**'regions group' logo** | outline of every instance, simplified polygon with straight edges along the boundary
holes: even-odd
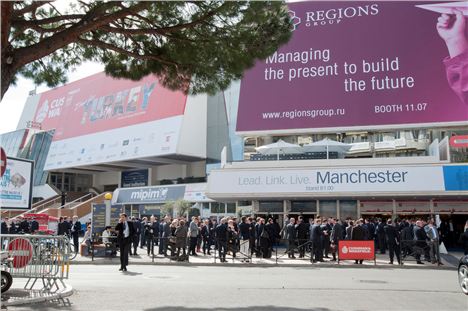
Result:
[[[288,12],[290,19],[292,25],[291,26],[290,30],[292,31],[296,30],[298,26],[301,22],[301,18],[297,17],[295,11],[289,10]]]
[[[38,111],[35,120],[35,122],[42,123],[46,118],[49,110],[49,106],[48,101],[47,99],[42,105]]]

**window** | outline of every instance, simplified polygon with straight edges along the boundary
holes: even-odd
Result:
[[[211,204],[211,213],[216,214],[224,214],[225,212],[225,208],[224,203],[214,202],[213,202],[209,204]]]
[[[235,214],[236,212],[236,204],[234,203],[228,203],[226,204],[227,208],[227,213],[230,214]]]
[[[259,204],[259,212],[262,213],[283,213],[283,201],[260,201]]]
[[[308,213],[316,213],[317,211],[317,207],[315,199],[314,201],[292,201],[291,204],[291,212],[294,213],[303,213],[301,212]]]

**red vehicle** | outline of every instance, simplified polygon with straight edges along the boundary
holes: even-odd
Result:
[[[39,229],[37,233],[41,234],[52,235],[56,234],[58,227],[58,223],[59,219],[56,217],[45,214],[37,214],[29,213],[23,215],[24,219],[30,221],[34,218],[39,224]]]

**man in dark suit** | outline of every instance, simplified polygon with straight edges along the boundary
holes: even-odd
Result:
[[[120,249],[120,260],[121,266],[119,271],[127,271],[128,259],[130,245],[132,241],[132,237],[134,236],[134,226],[132,222],[128,221],[126,213],[120,214],[119,222],[115,228],[115,230],[117,233],[117,237]]]
[[[319,218],[318,217],[310,227],[310,240],[312,244],[312,251],[314,255],[312,259],[312,255],[311,253],[311,258],[312,262],[323,262],[322,238],[323,233],[321,229],[321,219]]]
[[[295,224],[295,218],[290,218],[289,221],[290,221],[288,225],[286,227],[286,238],[288,242],[288,258],[292,258],[295,259],[294,250],[296,245],[297,233],[296,227]]]
[[[36,233],[39,229],[39,224],[35,218],[32,218],[31,222],[30,223],[30,230],[32,234]]]
[[[416,223],[414,234],[414,238],[416,242],[414,247],[415,259],[416,257],[417,264],[424,264],[421,260],[421,254],[425,254],[428,248],[427,242],[428,238],[426,233],[424,229],[424,225],[422,221],[418,220]]]
[[[389,264],[393,264],[394,258],[394,254],[395,254],[397,258],[398,264],[401,264],[400,253],[400,235],[398,231],[394,225],[392,224],[392,220],[388,218],[387,223],[387,224],[384,228],[387,243],[389,250],[390,261]]]
[[[332,229],[330,235],[331,249],[333,258],[332,261],[336,261],[336,252],[338,248],[338,242],[343,239],[343,228],[336,218],[331,219]]]
[[[363,222],[362,219],[359,219],[356,223],[356,224],[351,230],[351,240],[366,240],[367,235],[366,230],[363,226]],[[355,264],[362,264],[363,262],[363,260],[355,260]]]
[[[78,252],[79,239],[79,235],[81,231],[81,223],[82,222],[78,221],[78,216],[73,216],[72,221],[70,227],[71,235],[73,239],[74,249],[75,247],[75,252]]]
[[[0,233],[3,234],[8,234],[8,218],[6,217],[5,219],[1,219],[1,229]]]
[[[226,223],[226,219],[222,218],[220,224],[216,227],[215,232],[218,249],[219,255],[221,262],[227,262],[226,258],[227,248],[227,241],[228,227]]]
[[[309,226],[308,224],[304,222],[303,216],[299,216],[298,219],[298,223],[296,226],[298,243],[299,245],[299,258],[304,258],[305,255],[306,247],[305,243],[307,242],[309,233]]]
[[[134,229],[134,233],[132,238],[133,254],[132,251],[132,247],[130,247],[129,254],[134,256],[138,255],[137,253],[137,249],[140,241],[141,229],[141,223],[139,219],[134,217],[132,217],[132,221]]]
[[[66,223],[65,222],[63,217],[60,217],[59,219],[57,235],[60,236],[67,234],[68,234],[68,224]]]
[[[169,216],[165,216],[162,226],[161,234],[160,253],[164,255],[164,256],[168,256],[167,253],[168,246],[169,240],[170,237],[172,232],[171,231],[170,225],[171,221]]]
[[[378,245],[380,252],[380,254],[385,254],[386,248],[386,234],[385,229],[384,231],[385,226],[381,219],[379,218],[377,223],[375,233],[376,231],[376,241],[377,241],[376,245]]]

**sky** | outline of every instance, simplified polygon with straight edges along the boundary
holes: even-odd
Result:
[[[19,77],[16,86],[11,86],[0,103],[0,134],[16,130],[17,125],[24,107],[26,101],[30,91],[34,90],[36,87],[32,80]],[[87,77],[104,70],[104,66],[101,64],[93,62],[86,62],[68,74],[68,82],[72,82]],[[36,93],[41,93],[50,89],[46,85],[37,86]]]

